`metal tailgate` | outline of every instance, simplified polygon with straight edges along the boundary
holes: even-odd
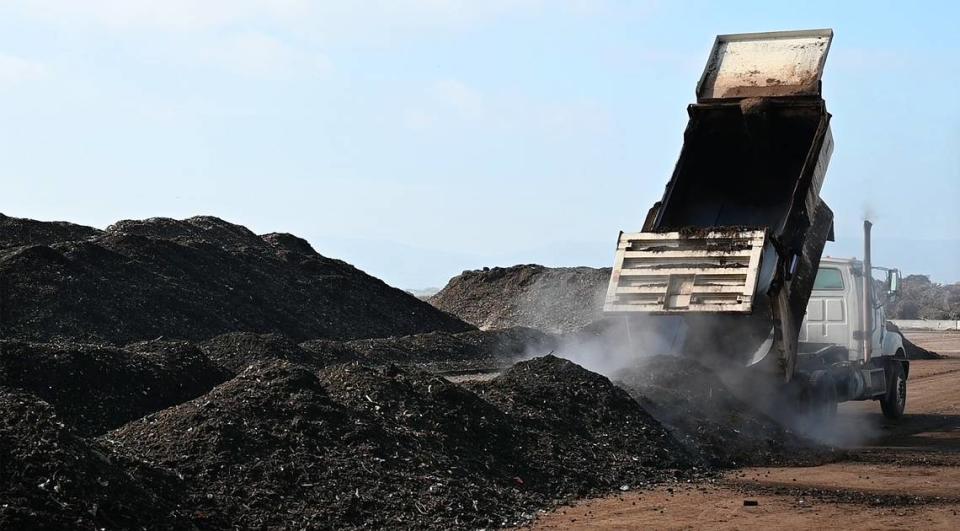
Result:
[[[676,232],[663,232],[621,233],[603,311],[609,313],[641,312],[662,314],[692,312],[712,312],[751,313],[753,300],[766,234],[765,230],[715,230],[691,236]]]
[[[820,95],[820,81],[834,32],[829,29],[810,30],[722,35],[717,36],[707,64],[697,88],[698,101],[755,97],[764,97]]]

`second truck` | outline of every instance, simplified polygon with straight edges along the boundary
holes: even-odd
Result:
[[[753,379],[783,396],[793,396],[806,411],[830,415],[842,400],[878,400],[886,417],[897,418],[904,413],[909,366],[899,334],[886,330],[881,300],[896,294],[900,278],[897,270],[886,270],[886,282],[875,281],[870,256],[870,222],[864,222],[864,260],[820,259],[826,242],[833,239],[833,212],[819,196],[833,148],[829,114],[821,94],[821,77],[834,32],[830,29],[717,36],[697,90],[697,103],[688,106],[689,119],[680,156],[662,197],[648,212],[641,232],[621,233],[604,306],[605,314],[630,317],[654,332],[662,346],[716,368],[748,367]]]

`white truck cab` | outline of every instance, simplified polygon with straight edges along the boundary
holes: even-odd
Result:
[[[849,362],[864,359],[864,346],[862,330],[864,305],[862,274],[864,263],[855,259],[825,257],[821,259],[799,336],[799,342],[807,344],[835,345],[847,348]],[[903,358],[905,354],[901,334],[887,330],[883,323],[887,322],[882,304],[874,304],[872,323],[877,323],[870,334],[873,356],[891,356]],[[878,289],[877,283],[872,283],[874,290],[871,300],[884,301],[894,290],[887,288],[886,295]],[[896,289],[897,280],[890,280]]]
[[[898,418],[903,415],[906,399],[906,382],[909,371],[902,336],[897,332],[887,330],[883,303],[898,293],[900,282],[899,271],[893,269],[868,267],[886,272],[886,282],[876,281],[871,273],[869,282],[864,282],[865,264],[858,259],[823,257],[820,262],[802,325],[799,332],[800,370],[808,374],[824,373],[836,387],[836,401],[857,400],[879,400],[885,415],[890,418]],[[866,295],[864,289],[871,289]]]

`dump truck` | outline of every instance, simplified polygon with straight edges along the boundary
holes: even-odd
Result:
[[[833,212],[819,196],[834,146],[829,115],[821,91],[823,69],[834,33],[830,29],[717,36],[696,91],[696,103],[687,106],[689,119],[679,159],[660,199],[649,209],[640,232],[620,233],[604,308],[605,314],[623,316],[656,335],[673,353],[693,357],[713,368],[746,367],[791,396],[818,413],[835,411],[837,401],[877,399],[884,403],[883,411],[894,418],[902,414],[909,366],[892,335],[886,340],[882,317],[876,316],[877,300],[869,257],[869,231],[865,231],[865,260],[818,270],[826,242],[833,240]],[[835,293],[827,293],[817,283],[837,269],[851,290],[842,295],[843,319],[858,318],[857,326],[848,326],[842,333],[828,323],[826,335],[816,330],[824,324],[807,307],[823,305],[831,320],[836,312]]]

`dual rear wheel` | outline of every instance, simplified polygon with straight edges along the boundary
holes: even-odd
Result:
[[[800,426],[803,431],[815,431],[832,422],[836,415],[839,398],[835,379],[828,370],[815,370],[801,382],[799,398]],[[901,418],[905,409],[907,390],[907,376],[902,362],[892,358],[886,365],[887,391],[879,400],[883,414],[886,418],[894,420]]]

